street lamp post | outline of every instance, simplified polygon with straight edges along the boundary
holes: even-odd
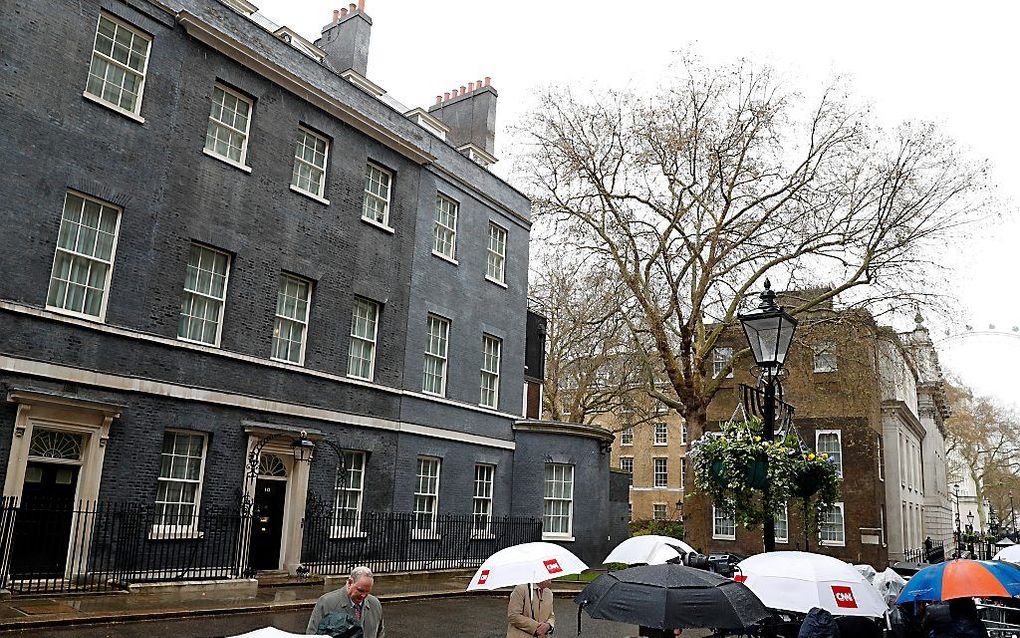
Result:
[[[788,353],[798,321],[776,304],[776,294],[771,289],[770,281],[765,279],[765,289],[760,295],[760,304],[755,312],[738,315],[756,364],[761,372],[759,383],[764,393],[763,418],[764,440],[771,441],[775,435],[776,388],[779,383],[779,375]],[[767,481],[762,494],[766,504],[764,526],[764,551],[770,552],[775,550],[775,517],[768,505],[770,491]]]

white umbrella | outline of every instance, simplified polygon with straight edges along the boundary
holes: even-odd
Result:
[[[683,541],[669,536],[653,535],[642,535],[628,538],[616,546],[605,559],[603,563],[616,563],[637,564],[642,563],[652,565],[665,563],[689,553],[695,553],[694,549]]]
[[[480,566],[466,590],[491,589],[522,584],[535,583],[560,576],[579,573],[587,569],[587,565],[571,552],[563,547],[551,543],[533,542],[508,547],[493,554]]]
[[[739,563],[736,579],[743,582],[770,608],[807,614],[812,607],[820,607],[837,616],[858,616],[881,617],[888,610],[877,590],[852,566],[832,557],[812,553],[791,551],[766,553],[753,556]]]
[[[272,627],[267,627],[265,628],[259,629],[246,633],[235,636],[232,638],[296,638],[300,637],[304,638],[304,634],[293,633]]]
[[[1011,545],[1000,550],[994,555],[993,560],[1005,561],[1009,562],[1020,563],[1020,545]]]

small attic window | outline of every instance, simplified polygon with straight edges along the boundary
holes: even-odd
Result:
[[[317,62],[322,63],[325,57],[325,52],[318,48],[312,43],[298,34],[288,27],[282,27],[274,31],[274,35],[305,55],[311,58]]]

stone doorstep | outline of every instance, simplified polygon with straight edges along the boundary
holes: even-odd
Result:
[[[379,574],[374,577],[376,583],[383,584],[387,582],[396,582],[448,580],[462,578],[467,582],[475,572],[476,568],[460,569],[425,571],[414,571]],[[323,576],[323,591],[331,591],[345,584],[348,576],[344,575]]]
[[[228,592],[253,595],[257,593],[259,584],[257,579],[233,579],[198,581],[161,582],[147,583],[132,583],[127,585],[128,593],[145,595],[150,594],[183,593]]]

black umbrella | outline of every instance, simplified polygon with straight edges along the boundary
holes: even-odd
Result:
[[[733,629],[746,629],[770,617],[770,613],[761,602],[746,586],[711,572],[674,564],[664,564],[636,567],[604,574],[592,582],[574,600],[593,618],[625,622],[658,629],[694,628]]]

